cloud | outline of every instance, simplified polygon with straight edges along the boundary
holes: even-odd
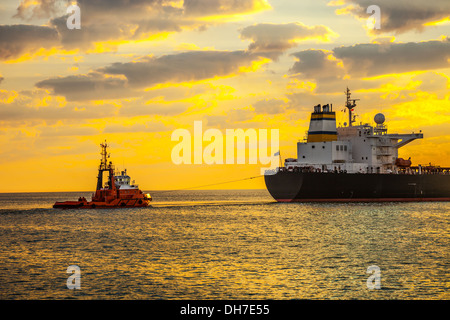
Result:
[[[139,19],[148,18],[156,13],[163,13],[181,16],[198,16],[200,17],[236,14],[251,13],[269,9],[271,5],[265,0],[94,0],[77,0],[76,4],[80,7],[84,17],[88,19],[95,17],[102,19],[109,17],[113,19],[117,13],[123,18],[128,18],[133,17]],[[22,0],[17,9],[16,17],[26,20],[55,17],[65,11],[67,7],[73,1],[65,0]]]
[[[358,44],[351,46],[343,46],[334,49],[334,56],[342,60],[347,72],[354,76],[363,77],[367,77],[386,74],[410,72],[411,71],[440,69],[449,67],[450,51],[450,40],[448,37],[441,40],[436,40],[420,42],[398,43],[390,43],[378,44],[374,43],[366,44]]]
[[[0,26],[0,59],[11,59],[16,58],[25,53],[32,54],[41,48],[49,49],[55,47],[59,49],[70,50],[79,49],[83,51],[114,51],[123,42],[146,39],[160,35],[188,30],[203,29],[211,25],[225,22],[226,18],[222,19],[216,15],[237,15],[257,12],[271,8],[265,0],[188,0],[184,1],[180,0],[80,0],[76,2],[81,11],[81,29],[68,29],[66,23],[69,16],[65,11],[70,1],[62,0],[22,0],[19,5],[15,17],[27,21],[38,19],[48,18],[47,26],[24,25],[14,26]]]
[[[174,1],[160,0],[116,0],[112,1],[108,0],[86,1],[78,0],[82,17],[81,24],[81,29],[68,29],[66,25],[68,14],[53,18],[49,23],[57,30],[61,37],[61,44],[67,49],[79,48],[82,50],[92,50],[95,46],[95,44],[110,41],[128,41],[144,39],[152,35],[170,32],[180,32],[185,27],[196,27],[195,21],[190,21],[185,18],[181,9],[173,7]],[[116,46],[109,45],[109,49]]]
[[[300,77],[310,79],[331,80],[344,78],[345,72],[340,61],[335,58],[332,51],[311,49],[291,54],[298,59],[297,60],[289,71],[291,74],[299,74]]]
[[[0,60],[7,60],[15,58],[21,55],[39,50],[41,48],[48,48],[59,44],[59,36],[57,31],[53,28],[44,26],[24,25],[0,25]]]
[[[127,80],[123,77],[113,77],[97,72],[93,72],[83,75],[77,75],[47,79],[36,83],[36,87],[39,88],[52,89],[55,95],[65,96],[67,100],[72,101],[99,100],[102,99],[115,99],[135,96],[138,94],[129,88],[128,87]]]
[[[442,20],[450,16],[450,1],[446,0],[434,0],[430,1],[416,0],[341,0],[339,1],[331,1],[328,5],[345,6],[335,11],[339,14],[349,14],[366,23],[371,14],[366,12],[368,7],[372,5],[378,5],[381,10],[381,29],[376,29],[370,31],[375,34],[392,32],[397,33],[402,33],[413,30],[421,31],[427,26]]]
[[[358,44],[351,46],[343,46],[335,48],[331,51],[323,50],[305,50],[291,54],[298,59],[290,69],[290,73],[300,78],[313,79],[323,82],[332,80],[353,79],[360,79],[383,75],[404,73],[416,71],[435,70],[450,67],[450,38],[444,38],[441,40],[435,40],[419,42],[399,43],[390,43],[392,42]]]
[[[99,70],[104,73],[109,74],[124,75],[128,80],[131,85],[141,87],[152,86],[159,83],[176,82],[184,82],[212,78],[216,76],[225,76],[239,71],[239,67],[250,65],[252,61],[258,60],[259,57],[244,51],[190,51],[177,54],[165,55],[157,58],[151,57],[145,57],[140,62],[119,63],[115,63]]]
[[[263,53],[273,58],[276,57],[285,51],[296,46],[298,42],[313,39],[320,41],[329,41],[330,38],[338,35],[332,31],[327,27],[322,25],[312,26],[308,26],[301,23],[273,24],[263,23],[246,27],[242,29],[240,35],[241,39],[249,39],[253,41],[249,46],[249,50],[254,52]]]
[[[136,89],[142,89],[164,83],[179,83],[209,79],[241,72],[239,68],[250,66],[253,62],[262,59],[258,56],[245,51],[191,51],[176,54],[166,55],[159,57],[145,56],[138,61],[125,63],[114,63],[110,65],[96,70],[88,74],[54,78],[41,81],[35,84],[39,88],[51,88],[54,94],[64,96],[69,100],[110,99],[136,95]]]
[[[183,6],[184,10],[187,15],[195,15],[204,16],[215,15],[213,16],[241,13],[239,14],[256,12],[270,8],[270,6],[266,0],[184,0]]]

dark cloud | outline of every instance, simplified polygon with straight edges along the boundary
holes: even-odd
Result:
[[[341,1],[331,1],[330,3],[338,5],[345,5],[343,9],[338,9],[338,12],[350,14],[365,22],[372,14],[367,12],[367,8],[372,5],[378,5],[381,10],[381,30],[374,29],[372,33],[383,33],[390,32],[401,33],[413,30],[422,31],[426,24],[439,21],[450,16],[450,1],[446,0],[434,0],[430,1],[416,0],[343,0]]]
[[[136,96],[138,94],[127,87],[127,80],[122,77],[109,77],[97,72],[92,72],[85,75],[78,75],[63,77],[53,78],[41,81],[35,84],[37,88],[41,88],[52,89],[55,95],[65,96],[67,100],[72,101],[98,100],[103,99],[113,99]]]
[[[157,84],[170,82],[179,83],[213,78],[217,76],[224,76],[239,72],[239,67],[248,66],[254,61],[261,58],[245,51],[191,51],[177,54],[165,55],[157,58],[153,57],[144,57],[140,61],[125,63],[115,63],[85,75],[79,75],[54,78],[41,81],[35,85],[39,88],[51,88],[56,95],[63,95],[69,100],[113,99],[137,94],[134,90],[153,86]]]
[[[450,41],[448,37],[443,39],[421,42],[397,43],[376,43],[358,44],[351,46],[336,47],[333,51],[317,50],[306,50],[291,54],[298,59],[289,72],[301,78],[318,80],[324,83],[328,80],[334,80],[345,79],[348,75],[352,79],[359,79],[381,75],[401,73],[416,71],[440,69],[450,67]]]
[[[352,46],[334,48],[334,56],[343,61],[345,68],[351,76],[357,76],[361,77],[395,73],[399,73],[422,70],[429,70],[449,67],[450,51],[450,40],[448,37],[441,40],[426,41],[422,42],[372,44],[359,44]]]
[[[261,10],[263,8],[268,8],[270,7],[266,0],[184,0],[183,6],[185,11],[187,15],[197,15],[202,16],[215,15],[221,15],[237,13],[248,13]]]
[[[58,45],[68,50],[75,49],[88,50],[93,48],[94,43],[99,42],[103,42],[112,40],[131,39],[134,35],[131,26],[122,28],[121,24],[97,23],[89,24],[83,19],[81,23],[81,29],[68,29],[66,24],[68,16],[63,16],[51,20],[50,24],[57,32],[60,36],[60,42]]]
[[[117,23],[121,23],[123,19],[132,17],[140,19],[149,16],[156,12],[182,12],[182,10],[172,6],[173,1],[169,0],[79,0],[75,1],[65,0],[22,0],[17,9],[17,13],[14,17],[25,20],[60,17],[66,15],[66,11],[68,6],[73,3],[79,6],[84,20],[91,23],[93,19],[98,19],[103,21],[107,20],[111,21],[115,19]],[[120,20],[116,15],[120,15]]]
[[[310,39],[328,40],[330,37],[336,35],[329,28],[321,25],[315,26],[309,26],[299,23],[275,24],[262,23],[246,27],[242,30],[240,35],[242,39],[249,39],[253,41],[249,46],[249,50],[267,55],[272,58],[276,57],[285,51],[298,45],[297,42]]]
[[[184,22],[182,15],[182,10],[171,6],[172,1],[164,0],[78,0],[76,4],[80,7],[81,17],[81,29],[68,29],[66,24],[69,15],[66,10],[71,1],[61,0],[23,0],[17,9],[16,17],[26,20],[45,17],[50,19],[48,24],[56,30],[60,37],[60,45],[67,49],[79,48],[83,50],[91,49],[94,43],[112,40],[128,40],[139,39],[147,35],[162,32],[179,32],[184,24],[189,25],[189,21]]]
[[[312,50],[306,50],[292,54],[292,55],[298,59],[290,70],[290,73],[298,74],[302,77],[310,79],[331,80],[341,78],[344,76],[344,69],[339,65],[339,61],[333,56],[333,52],[330,51],[310,49]]]
[[[180,32],[185,29],[194,30],[202,30],[212,24],[220,23],[220,18],[208,20],[202,18],[210,16],[248,13],[262,10],[269,7],[265,0],[209,0],[205,1],[193,0],[182,3],[170,0],[78,0],[76,4],[80,7],[81,15],[81,29],[68,29],[66,23],[69,16],[65,11],[70,1],[64,0],[22,0],[17,9],[16,17],[25,20],[48,18],[48,27],[40,27],[47,29],[47,33],[30,32],[16,27],[11,36],[18,36],[9,47],[0,49],[12,59],[25,52],[32,53],[40,48],[25,43],[29,37],[32,43],[41,43],[41,47],[47,48],[54,47],[66,49],[80,49],[84,51],[95,48],[95,44],[100,42],[134,40],[144,39],[156,34],[170,32]],[[107,50],[114,50],[116,46],[109,46]],[[48,42],[50,35],[52,42]],[[36,26],[27,26],[31,29]]]
[[[70,48],[77,47],[84,49],[88,49],[92,47],[93,43],[114,40],[129,40],[140,39],[148,35],[164,32],[180,32],[183,27],[191,26],[194,23],[186,20],[181,9],[172,6],[173,1],[165,0],[102,0],[90,1],[78,0],[78,4],[82,15],[81,29],[77,30],[69,30],[66,25],[68,14],[52,19],[51,23],[60,33],[63,45]]]
[[[176,82],[184,82],[196,80],[201,80],[230,74],[238,71],[239,67],[250,65],[252,61],[259,59],[259,57],[244,51],[190,51],[177,54],[165,55],[157,58],[151,57],[146,57],[137,62],[123,63],[116,63],[98,70],[106,74],[124,75],[128,80],[131,85],[138,87],[152,86],[159,83]]]
[[[38,50],[41,48],[49,48],[59,43],[59,36],[57,31],[53,28],[44,26],[24,25],[0,25],[0,60],[7,60],[15,58],[25,53],[30,53]]]
[[[88,74],[54,78],[41,81],[35,85],[39,88],[48,88],[53,90],[54,94],[64,96],[69,100],[113,99],[128,96],[135,96],[137,90],[154,86],[163,83],[178,83],[208,79],[240,72],[240,68],[249,66],[255,61],[268,56],[272,59],[276,59],[285,50],[295,45],[290,42],[311,37],[328,37],[332,32],[324,26],[310,27],[295,23],[293,24],[275,25],[261,24],[245,28],[240,36],[254,40],[248,50],[230,51],[191,51],[157,57],[149,56],[144,57],[137,61],[125,63],[114,63],[110,65],[96,70]],[[80,39],[84,39],[83,32],[78,35]],[[272,50],[271,54],[267,53]]]

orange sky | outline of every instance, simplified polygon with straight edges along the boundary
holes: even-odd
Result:
[[[4,183],[0,186],[0,192],[53,191],[90,191],[94,189],[100,153],[99,144],[106,139],[110,145],[111,158],[118,168],[125,167],[143,190],[179,189],[260,175],[260,165],[174,165],[171,159],[171,150],[178,143],[171,141],[171,133],[180,127],[193,131],[194,121],[203,121],[204,130],[214,128],[221,130],[241,128],[279,129],[282,158],[296,157],[296,142],[304,137],[309,124],[309,115],[314,105],[332,103],[341,124],[347,115],[340,112],[345,101],[344,91],[348,85],[354,97],[361,99],[357,108],[358,122],[372,123],[375,113],[384,112],[389,132],[424,132],[424,139],[413,142],[400,150],[400,157],[411,157],[414,164],[437,164],[450,166],[450,2],[446,0],[412,0],[401,15],[401,2],[358,0],[277,0],[191,0],[75,1],[81,8],[81,30],[69,30],[66,25],[68,1],[62,0],[2,1],[0,8],[0,159]],[[381,30],[368,30],[366,8],[374,3],[381,8]],[[264,188],[263,178],[244,182],[222,185],[216,188]]]

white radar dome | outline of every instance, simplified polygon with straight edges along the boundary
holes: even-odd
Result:
[[[375,123],[379,124],[383,124],[385,122],[385,118],[384,114],[380,113],[379,113],[375,115],[374,119]]]

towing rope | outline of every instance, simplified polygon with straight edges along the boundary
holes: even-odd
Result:
[[[255,179],[256,178],[260,178],[264,176],[262,175],[258,175],[260,176],[255,176],[242,179],[228,181],[217,183],[205,185],[198,186],[185,188],[169,190],[157,191],[159,190],[152,191],[152,195],[154,193],[163,193],[177,191],[188,190],[201,188],[219,185],[242,181],[247,180]]]

